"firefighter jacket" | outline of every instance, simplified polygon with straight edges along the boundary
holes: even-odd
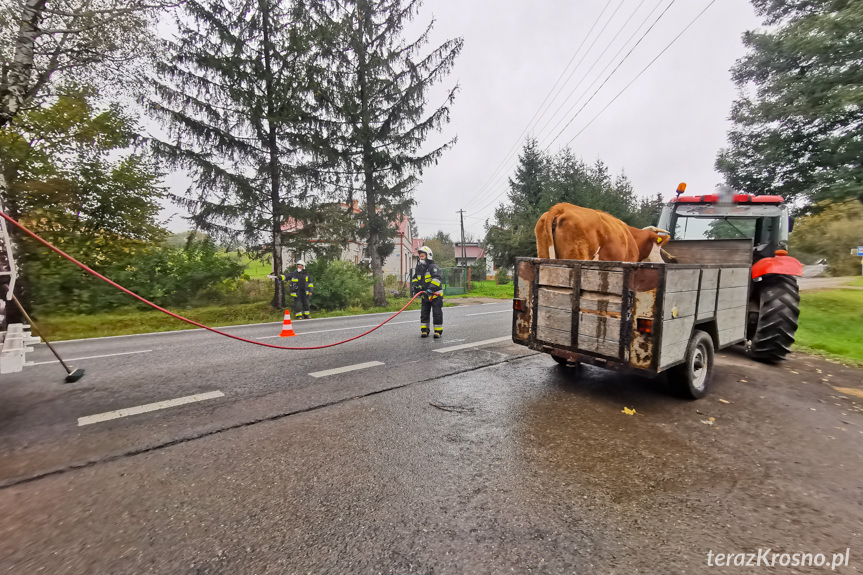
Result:
[[[432,299],[443,296],[442,281],[442,276],[440,268],[431,260],[427,260],[418,263],[414,271],[414,277],[412,278],[411,287],[414,294],[425,291],[431,291],[428,298]]]
[[[291,295],[295,295],[305,294],[311,296],[313,292],[314,287],[309,275],[305,270],[304,270],[278,276],[280,280],[288,283]]]

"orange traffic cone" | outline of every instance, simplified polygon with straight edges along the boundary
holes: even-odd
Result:
[[[279,333],[280,337],[287,337],[296,336],[297,334],[293,331],[291,321],[290,314],[289,310],[285,310],[285,313],[283,323],[283,328],[280,334]]]

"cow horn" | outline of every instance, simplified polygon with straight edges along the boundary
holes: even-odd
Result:
[[[670,235],[670,232],[666,230],[653,226],[648,226],[642,229],[647,230],[648,230],[656,232],[656,233],[661,234]]]

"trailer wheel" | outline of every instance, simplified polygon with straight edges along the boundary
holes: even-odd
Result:
[[[573,362],[565,358],[556,356],[552,354],[551,356],[560,366],[565,367],[577,367],[579,362]]]
[[[763,281],[760,291],[760,305],[756,322],[751,328],[747,350],[748,355],[754,359],[770,363],[778,362],[785,359],[793,343],[798,324],[800,295],[796,279],[792,276],[777,275]]]
[[[669,380],[681,396],[692,399],[698,399],[705,395],[711,378],[714,361],[714,347],[712,339],[705,331],[695,329],[687,346],[684,363],[670,369],[668,373]]]

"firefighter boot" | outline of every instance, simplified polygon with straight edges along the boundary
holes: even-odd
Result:
[[[435,327],[434,330],[434,339],[438,339],[442,337],[442,327]]]
[[[429,335],[429,331],[428,327],[422,326],[421,329],[421,338],[427,338]]]

